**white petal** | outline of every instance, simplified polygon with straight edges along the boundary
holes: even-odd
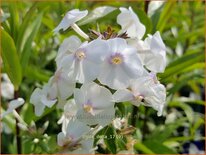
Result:
[[[41,102],[45,105],[50,108],[56,103],[57,99],[52,99],[54,100],[48,99],[48,97],[44,95],[41,97]]]
[[[87,125],[83,123],[78,121],[79,120],[71,120],[68,125],[67,130],[67,134],[68,136],[72,136],[74,140],[77,140],[86,133],[88,133],[90,129]]]
[[[11,82],[3,81],[1,83],[1,93],[2,97],[4,97],[6,99],[12,99],[14,96],[14,87],[12,83]]]
[[[70,54],[74,52],[79,48],[81,44],[81,40],[76,36],[75,37],[74,35],[70,37],[65,39],[62,44],[61,43],[56,59],[57,65],[58,67],[61,60],[66,54]]]
[[[97,64],[101,64],[102,61],[106,56],[109,51],[109,47],[107,42],[103,40],[97,39],[93,41],[88,44],[85,48],[86,52],[86,57],[87,55],[86,59],[89,61],[91,61]]]
[[[125,39],[119,38],[113,38],[115,39],[110,39],[107,41],[109,46],[109,52],[116,53],[116,52],[120,52],[120,53],[124,51],[127,46],[127,43]]]
[[[38,103],[39,101],[40,103],[40,98],[42,94],[42,90],[40,88],[36,88],[32,94],[30,98],[30,103],[32,103],[34,105]]]
[[[133,96],[132,92],[127,89],[120,89],[122,90],[117,90],[113,95],[113,97],[115,102],[122,102],[129,101],[133,100]]]
[[[112,103],[112,95],[110,91],[104,87],[100,86],[93,82],[92,83],[85,85],[83,85],[81,89],[82,89],[83,93],[85,91],[87,91],[87,98],[91,101],[93,105],[92,105],[96,110],[110,107],[114,105],[114,103]]]
[[[97,116],[98,120],[98,124],[102,126],[103,127],[104,127],[112,122],[112,121],[115,117],[115,111],[114,107],[109,107],[111,108],[106,109],[101,113],[98,115]]]
[[[83,18],[88,14],[88,11],[87,10],[83,11],[79,11],[78,9],[73,9],[75,10],[68,11],[60,23],[60,24],[52,31],[57,32],[61,29],[65,30],[64,31],[68,28],[73,24]]]
[[[97,118],[93,115],[89,113],[84,111],[83,109],[79,109],[76,116],[77,116],[77,120],[86,124],[90,125],[94,125],[98,124]]]
[[[82,89],[75,89],[74,92],[74,97],[75,101],[79,107],[83,107],[82,106],[86,101],[86,96],[85,98],[86,92],[83,92]]]
[[[145,28],[145,27],[140,21],[138,17],[134,12],[130,6],[128,11],[126,8],[120,8],[121,13],[117,16],[117,23],[121,25],[122,28],[121,33],[126,31],[129,37],[134,38],[136,38],[141,39],[144,35],[146,29]]]
[[[57,66],[58,68],[56,69],[61,69],[61,68],[66,72],[68,73],[71,72],[73,73],[75,60],[74,55],[70,54],[71,55],[67,55],[63,57],[59,63],[59,66]]]
[[[136,36],[138,39],[142,39],[142,38],[144,35],[146,30],[145,26],[141,23],[138,17],[135,13],[131,7],[129,7],[129,11],[130,11],[132,15],[134,20],[135,20],[136,32]]]
[[[23,98],[20,98],[10,101],[9,105],[9,109],[12,109],[13,110],[24,104],[24,102],[25,102]]]
[[[58,88],[58,94],[61,100],[65,100],[72,95],[75,87],[75,81],[73,79],[69,78],[67,74],[65,72],[61,72],[61,73],[58,80],[57,84]]]
[[[60,132],[57,136],[57,144],[60,146],[64,146],[66,141],[66,137],[63,132]]]
[[[144,56],[144,63],[148,69],[154,72],[163,72],[166,66],[166,48],[163,42],[159,33],[160,32],[156,32],[153,36],[148,36],[145,40],[145,44],[150,47],[150,49]]]
[[[41,103],[36,103],[35,106],[35,112],[36,116],[41,116],[43,114],[45,107],[45,105]]]
[[[81,69],[79,69],[83,71],[79,73],[83,75],[79,76],[78,81],[81,83],[86,83],[90,82],[94,80],[98,77],[100,69],[100,65],[99,63],[97,64],[94,62],[88,60],[84,60],[81,64]]]
[[[102,66],[101,71],[101,72],[98,78],[99,81],[103,84],[108,86],[113,89],[122,89],[128,87],[129,82],[128,79],[129,79],[127,75],[125,75],[124,70],[123,72],[120,66],[117,66],[119,67],[109,65],[109,63],[106,63]]]

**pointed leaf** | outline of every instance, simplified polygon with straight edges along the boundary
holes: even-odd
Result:
[[[16,48],[14,42],[14,41],[11,37],[5,30],[1,30],[1,46],[3,62],[4,67],[9,77],[15,88],[15,90],[18,90],[19,85],[21,84],[22,76],[21,67],[18,55],[17,54]]]

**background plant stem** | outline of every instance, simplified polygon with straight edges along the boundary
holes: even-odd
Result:
[[[16,118],[16,138],[17,152],[19,154],[21,154],[22,151],[21,146],[20,129],[18,125],[19,122]],[[17,99],[19,96],[19,91],[15,91],[14,94],[14,99]],[[18,114],[19,110],[19,109],[17,108],[16,110]]]

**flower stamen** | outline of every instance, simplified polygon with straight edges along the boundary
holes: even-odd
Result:
[[[81,61],[82,60],[86,57],[85,52],[83,51],[78,51],[75,53],[75,57],[79,60]]]
[[[116,53],[116,54],[111,56],[110,62],[115,65],[118,65],[122,63],[123,62],[123,58],[121,54],[120,53]]]
[[[93,110],[92,106],[87,104],[85,104],[83,108],[86,112],[91,113]]]

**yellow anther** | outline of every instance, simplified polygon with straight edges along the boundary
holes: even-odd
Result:
[[[92,108],[93,109],[91,105],[84,105],[83,109],[87,112],[89,113],[92,112]]]
[[[121,56],[116,56],[112,58],[112,63],[117,65],[122,63],[122,61],[123,61]]]
[[[82,51],[78,51],[75,53],[75,57],[76,56],[78,60],[83,60],[86,56],[84,52]]]

